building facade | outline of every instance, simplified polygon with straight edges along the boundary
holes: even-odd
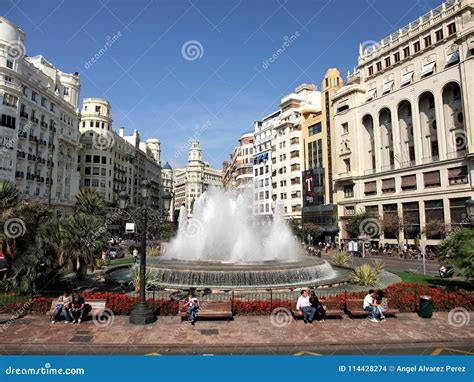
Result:
[[[202,158],[202,151],[198,140],[193,139],[188,154],[188,160],[186,166],[182,168],[175,169],[173,182],[174,190],[175,216],[179,209],[183,204],[186,208],[189,216],[191,215],[193,206],[198,197],[204,193],[208,188],[213,187],[222,188],[222,177],[221,170],[212,168]]]
[[[272,158],[272,182],[273,200],[281,199],[283,202],[285,219],[292,220],[301,223],[302,217],[302,207],[303,203],[302,188],[303,185],[302,176],[305,164],[304,145],[302,127],[302,111],[309,108],[312,110],[320,110],[321,106],[321,93],[316,90],[316,86],[312,84],[302,84],[295,89],[295,92],[288,95],[282,99],[280,104],[281,112],[278,120],[273,128],[273,138],[271,142]]]
[[[472,0],[459,0],[443,4],[364,51],[360,50],[357,69],[348,79],[348,83],[337,92],[334,98],[336,137],[336,184],[340,229],[346,238],[345,224],[350,217],[359,212],[367,212],[383,221],[397,220],[399,227],[390,230],[379,225],[377,232],[361,232],[361,236],[380,243],[400,243],[415,244],[418,238],[423,245],[436,245],[443,235],[428,229],[434,222],[452,227],[462,224],[466,217],[465,202],[473,197],[474,183],[474,93],[474,25]]]
[[[335,133],[333,117],[332,98],[344,83],[338,69],[332,68],[326,72],[321,84],[321,109],[309,104],[301,109],[301,123],[304,146],[303,200],[303,210],[302,217],[304,223],[312,223],[318,225],[327,242],[332,242],[338,233],[337,214],[337,194],[334,188],[333,175],[335,168]]]
[[[80,81],[78,73],[64,73],[56,68],[42,56],[30,57],[25,56],[25,39],[24,32],[9,21],[0,17],[0,113],[1,117],[0,128],[0,179],[7,179],[15,182],[19,190],[32,199],[46,204],[60,215],[72,213],[72,206],[79,188],[79,175],[76,162],[79,148],[79,133],[78,129]]]
[[[173,174],[173,170],[171,166],[167,161],[164,166],[162,168],[161,176],[162,184],[162,188],[163,192],[168,192],[173,193],[173,178],[174,178]],[[175,208],[174,209],[175,202],[174,198],[172,198],[170,204],[169,211],[169,215],[168,217],[170,221],[173,221],[173,215]]]
[[[85,98],[83,102],[80,125],[81,139],[81,150],[78,159],[78,169],[81,175],[81,189],[89,188],[98,191],[105,199],[113,205],[117,205],[119,193],[124,190],[129,194],[129,203],[134,206],[137,201],[135,194],[135,178],[134,174],[136,151],[136,147],[112,130],[111,104],[106,100],[97,98]]]
[[[273,113],[267,116],[260,121],[256,121],[254,125],[254,135],[255,139],[254,144],[253,169],[254,194],[253,201],[253,211],[255,216],[263,220],[270,220],[273,215],[273,201],[272,197],[273,193],[272,180],[272,140],[274,131],[274,127],[278,124],[281,112],[279,109]]]

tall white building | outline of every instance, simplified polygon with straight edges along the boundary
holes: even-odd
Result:
[[[78,73],[64,73],[56,68],[42,56],[29,57],[25,56],[25,36],[23,31],[8,20],[0,17],[0,112],[1,116],[0,129],[0,179],[8,179],[15,182],[18,188],[31,199],[48,204],[60,214],[67,214],[71,212],[71,208],[79,188],[79,174],[76,169],[77,165],[76,161],[79,148],[79,130],[78,132],[80,82]]]
[[[78,159],[78,166],[81,176],[81,188],[89,188],[98,191],[109,203],[117,204],[119,193],[124,190],[129,194],[129,203],[135,205],[136,201],[135,194],[134,162],[137,148],[112,130],[111,104],[106,100],[97,98],[85,98],[83,102],[80,127],[82,148]]]
[[[381,229],[380,235],[371,235],[373,241],[397,244],[397,237],[413,245],[417,237],[427,245],[436,245],[442,236],[426,229],[433,221],[453,227],[466,220],[465,202],[473,197],[474,183],[474,42],[474,2],[470,0],[454,0],[443,4],[387,37],[369,49],[360,51],[357,69],[348,79],[348,84],[340,89],[334,97],[336,140],[336,185],[341,234],[344,239],[348,236],[344,229],[348,218],[359,212],[368,212],[385,220],[395,217],[401,221],[400,232]]]
[[[273,214],[272,203],[272,140],[274,128],[279,122],[280,110],[278,110],[267,116],[260,121],[256,121],[254,125],[254,135],[255,139],[254,143],[253,170],[254,193],[253,202],[253,209],[254,215],[264,220],[268,220],[272,218]]]
[[[162,186],[163,193],[164,192],[168,192],[173,193],[173,178],[174,178],[173,174],[173,170],[171,166],[167,161],[162,168],[161,176]],[[169,217],[168,217],[171,222],[174,218],[173,214],[174,214],[175,207],[174,209],[175,202],[174,198],[172,198],[170,203],[169,212]]]
[[[303,187],[302,176],[305,165],[304,145],[302,127],[302,109],[309,107],[319,110],[321,109],[321,93],[316,90],[316,86],[312,84],[302,84],[295,89],[295,92],[288,95],[282,99],[280,104],[281,112],[277,121],[273,128],[273,138],[271,143],[272,153],[272,182],[273,200],[280,198],[283,202],[284,208],[284,218],[291,219],[301,222],[301,215],[303,202],[302,189]]]
[[[173,185],[174,187],[174,200],[176,212],[183,205],[185,206],[189,215],[191,215],[194,203],[201,194],[211,187],[222,187],[221,176],[221,170],[211,168],[209,164],[203,161],[202,156],[202,151],[198,140],[194,139],[191,144],[188,155],[188,160],[186,166],[182,168],[175,169]]]

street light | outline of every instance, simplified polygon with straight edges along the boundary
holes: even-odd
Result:
[[[142,233],[141,242],[140,265],[140,274],[139,299],[137,304],[130,315],[129,322],[135,325],[143,325],[152,323],[154,319],[153,311],[146,305],[146,256],[148,220],[148,200],[151,184],[147,179],[141,181],[142,207],[138,209],[142,218]],[[119,205],[121,209],[125,209],[129,197],[126,191],[121,191],[119,194]],[[172,200],[169,197],[168,203]]]

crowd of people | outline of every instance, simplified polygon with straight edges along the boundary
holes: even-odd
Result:
[[[71,295],[67,292],[63,292],[63,294],[59,297],[57,301],[51,317],[51,323],[55,323],[58,321],[61,314],[65,317],[65,323],[76,323],[80,324],[83,320],[86,309],[85,301],[83,297],[78,293],[74,293]]]

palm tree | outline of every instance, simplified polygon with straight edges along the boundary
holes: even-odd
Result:
[[[13,208],[18,205],[22,196],[14,183],[8,180],[2,180],[0,183],[0,212],[2,213],[8,209]]]
[[[102,195],[97,192],[97,191],[89,189],[82,189],[76,196],[75,208],[75,212],[104,217],[107,212],[107,203]]]

